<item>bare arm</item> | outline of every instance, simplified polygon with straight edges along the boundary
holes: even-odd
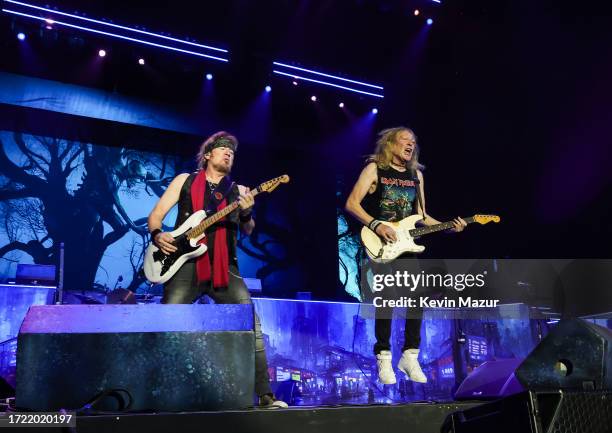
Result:
[[[360,222],[364,225],[368,225],[374,218],[365,211],[361,204],[362,201],[368,192],[372,190],[376,187],[377,173],[376,163],[369,163],[362,171],[347,200],[345,206],[345,210],[348,212]]]
[[[377,168],[375,163],[369,163],[362,171],[359,178],[353,188],[349,196],[345,205],[345,209],[360,222],[367,227],[374,219],[371,215],[370,216],[360,204],[368,192],[372,192],[376,189],[377,175]],[[389,226],[380,223],[375,229],[375,233],[380,237],[387,242],[393,242],[397,240],[395,230]]]
[[[175,177],[169,185],[153,209],[148,218],[148,228],[150,233],[157,229],[161,230],[163,220],[172,207],[177,203],[179,198],[181,189],[189,174],[184,173]],[[153,240],[158,247],[166,254],[176,251],[176,247],[172,245],[173,239],[170,234],[161,232],[157,234]]]

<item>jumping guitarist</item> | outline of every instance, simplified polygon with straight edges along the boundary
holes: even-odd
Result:
[[[396,222],[416,213],[422,216],[422,224],[428,226],[442,224],[426,213],[423,174],[423,166],[418,163],[418,148],[415,133],[405,126],[382,130],[377,141],[375,151],[367,160],[367,164],[361,173],[348,198],[345,209],[360,222],[371,229],[386,243],[394,243],[397,239],[396,230],[380,221]],[[377,359],[378,377],[382,384],[396,384],[396,379],[392,364],[392,355],[390,349],[391,319],[387,318],[389,313],[377,307],[376,311],[375,330],[376,342],[374,349]],[[404,372],[410,380],[422,383],[428,382],[418,362],[422,317],[406,320],[404,344],[398,369]],[[461,232],[467,223],[461,218],[455,218],[450,232]]]
[[[250,294],[239,273],[236,255],[237,233],[238,229],[249,236],[256,225],[251,215],[255,198],[248,188],[232,183],[229,178],[238,144],[237,138],[223,130],[214,134],[204,141],[197,156],[198,172],[191,174],[179,174],[170,184],[148,217],[148,224],[152,240],[166,255],[176,251],[171,234],[162,231],[162,221],[173,206],[178,203],[178,214],[175,228],[180,226],[193,212],[203,209],[214,213],[235,201],[239,201],[239,212],[234,211],[222,220],[207,229],[205,238],[208,246],[206,253],[185,263],[165,285],[162,303],[171,304],[185,304],[192,303],[203,294],[208,294],[217,304],[252,304]],[[287,407],[286,403],[275,399],[270,387],[266,356],[259,318],[255,313],[255,391],[259,397],[259,406],[271,408]]]

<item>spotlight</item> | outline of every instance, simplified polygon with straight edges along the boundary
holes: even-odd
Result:
[[[272,89],[270,85],[268,85],[265,87],[265,91],[269,93],[269,91],[270,93]]]
[[[340,102],[338,106],[340,107],[338,108],[344,108],[344,103],[342,102]]]
[[[317,97],[313,95],[310,99],[311,99],[311,101],[315,102],[317,101]]]
[[[17,36],[18,40],[22,41],[25,40],[26,36],[23,32],[21,32],[17,34]]]
[[[298,84],[298,82],[294,80],[293,82],[292,80],[292,84],[295,86],[299,85]]]
[[[429,18],[428,18],[426,22],[427,24],[431,26],[433,23],[433,19]]]
[[[105,50],[101,49],[100,49],[98,53],[99,57],[105,57],[107,53],[106,52]]]
[[[144,65],[145,63],[145,62],[144,58],[140,58],[138,61],[138,62],[140,65]]]
[[[49,25],[53,25],[55,23],[54,20],[48,18],[44,20],[46,21],[45,22]]]
[[[206,73],[206,78],[207,80],[211,80],[213,79],[213,75],[209,73],[207,75]]]
[[[415,9],[414,12],[414,16],[418,16],[420,13],[421,12],[417,9]]]
[[[374,114],[377,114],[378,113],[378,109],[376,108],[374,108],[370,111]]]

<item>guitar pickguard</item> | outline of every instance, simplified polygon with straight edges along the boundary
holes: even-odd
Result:
[[[415,243],[413,238],[410,234],[410,230],[414,229],[416,222],[421,220],[421,215],[415,214],[404,219],[398,222],[382,222],[393,229],[396,233],[397,241],[393,243],[386,243],[381,240],[379,236],[367,227],[363,227],[361,233],[361,240],[369,257],[374,261],[380,263],[390,262],[404,253],[419,253],[423,251],[424,247]]]
[[[192,247],[188,238],[184,235],[179,235],[175,240],[174,244],[177,248],[176,251],[168,255],[164,253],[161,249],[153,253],[153,258],[155,262],[159,262],[161,266],[160,276],[164,276],[173,264],[182,256],[191,253],[199,247]]]

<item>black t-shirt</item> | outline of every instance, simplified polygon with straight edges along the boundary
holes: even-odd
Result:
[[[391,167],[385,169],[377,167],[377,185],[375,191],[366,195],[362,202],[363,208],[372,216],[377,219],[384,221],[397,222],[417,212],[416,209],[417,186],[414,180],[417,177],[408,169],[402,172]]]

